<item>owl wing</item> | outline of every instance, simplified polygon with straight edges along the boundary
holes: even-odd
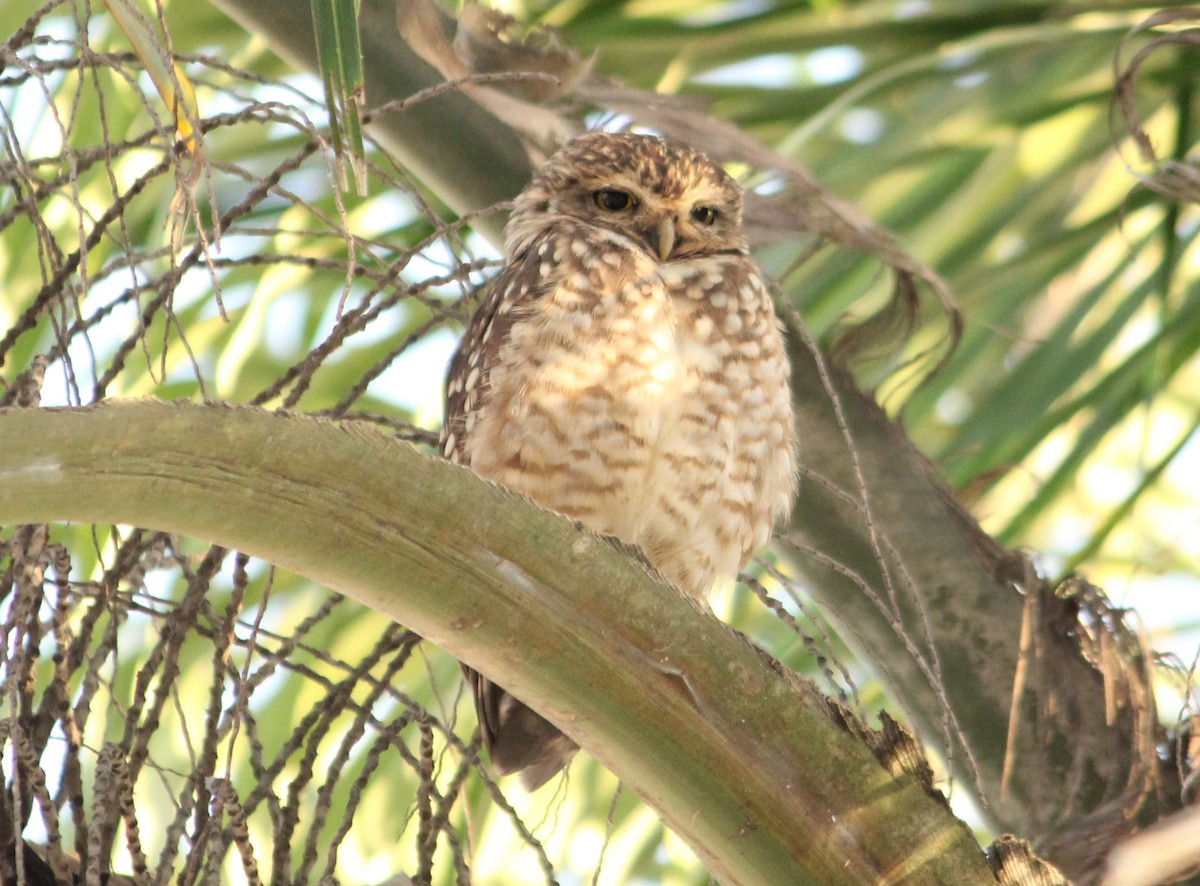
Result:
[[[471,318],[448,369],[441,446],[443,456],[452,462],[463,463],[467,416],[483,406],[489,393],[489,377],[503,343],[507,342],[512,326],[528,315],[537,300],[552,290],[558,283],[558,275],[543,273],[542,253],[550,238],[545,234],[506,265]]]
[[[544,273],[543,250],[554,246],[549,234],[535,241],[504,268],[472,317],[447,373],[444,423],[441,439],[443,456],[454,463],[464,463],[467,416],[487,404],[490,372],[514,325],[530,314],[534,304],[558,285],[558,275]],[[542,785],[567,764],[578,746],[540,715],[481,674],[463,664],[463,674],[472,691],[482,735],[494,768],[502,774],[522,772],[524,785],[531,791]]]

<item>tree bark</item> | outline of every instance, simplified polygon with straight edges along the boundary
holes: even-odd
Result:
[[[10,524],[73,521],[130,523],[193,536],[264,558],[326,585],[397,619],[535,705],[638,792],[725,883],[989,883],[994,878],[968,829],[912,777],[887,772],[846,715],[641,564],[626,548],[461,469],[367,428],[245,408],[137,401],[74,410],[16,409],[0,411],[0,520]]]
[[[1041,854],[1074,879],[1089,881],[1116,840],[1136,830],[1135,813],[1150,796],[1157,773],[1156,743],[1162,741],[1145,659],[1136,636],[1085,582],[1054,589],[1038,578],[1027,556],[1002,549],[978,526],[896,424],[842,372],[816,356],[800,331],[792,328],[793,390],[802,442],[802,462],[808,472],[786,537],[815,597],[840,631],[878,670],[928,745],[943,748],[959,785],[974,792],[996,831],[1009,831],[1030,839]]]

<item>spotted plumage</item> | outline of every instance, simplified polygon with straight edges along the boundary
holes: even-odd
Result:
[[[656,569],[692,596],[701,597],[733,579],[791,505],[795,491],[795,442],[786,360],[778,320],[741,232],[742,190],[722,168],[697,151],[654,137],[592,132],[569,143],[544,166],[517,199],[507,229],[506,266],[474,316],[449,369],[443,442],[445,456],[607,534],[640,546]],[[483,677],[468,671],[493,765],[501,772],[524,771],[527,786],[537,787],[565,765],[576,746],[557,729]]]

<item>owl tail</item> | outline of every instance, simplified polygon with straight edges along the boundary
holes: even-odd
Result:
[[[578,750],[578,745],[540,715],[497,685],[464,665],[464,675],[473,692],[482,735],[494,769],[500,774],[505,775],[520,772],[523,786],[530,791],[540,788],[567,765]]]

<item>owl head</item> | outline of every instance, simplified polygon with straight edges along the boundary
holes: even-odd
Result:
[[[566,219],[618,234],[662,263],[718,253],[744,252],[747,248],[741,230],[743,196],[741,187],[728,173],[702,153],[658,137],[627,133],[591,132],[566,143],[540,170],[516,200],[506,231],[508,260],[522,252],[541,232]]]

